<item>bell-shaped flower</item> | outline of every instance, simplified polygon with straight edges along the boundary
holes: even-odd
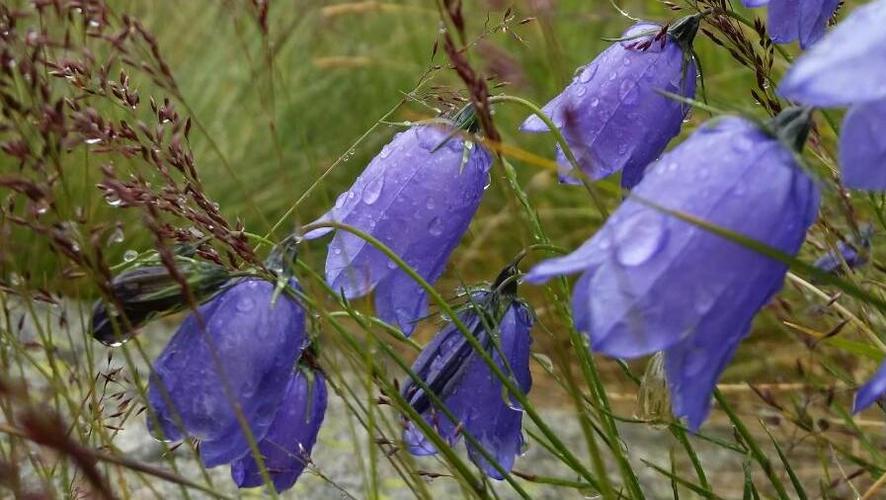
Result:
[[[835,250],[830,250],[815,261],[814,266],[820,270],[830,274],[842,274],[844,270],[844,263],[847,268],[852,269],[861,266],[867,262],[867,256],[870,249],[872,229],[871,225],[865,224],[860,229],[860,238],[854,242],[850,242],[842,240],[838,241]]]
[[[822,38],[830,18],[834,15],[840,0],[769,0],[767,30],[773,42],[783,44],[798,40],[801,48],[806,49]]]
[[[279,493],[292,487],[310,460],[311,450],[316,442],[320,427],[323,421],[327,404],[327,391],[324,375],[318,370],[313,370],[307,366],[301,365],[291,374],[282,400],[277,409],[267,433],[258,443],[264,465],[273,482],[275,488]],[[231,463],[231,475],[235,483],[242,488],[261,486],[264,482],[257,463],[251,453]]]
[[[486,475],[501,480],[511,469],[516,457],[523,451],[522,409],[488,365],[472,348],[461,330],[451,323],[440,330],[419,356],[411,369],[444,404],[449,414],[437,406],[423,389],[411,378],[403,387],[403,395],[431,427],[449,444],[454,444],[463,432],[474,438],[467,441],[468,456]],[[529,392],[532,382],[529,363],[533,315],[528,306],[516,298],[516,286],[513,280],[515,268],[508,268],[500,277],[492,289],[472,292],[468,304],[459,317],[471,334],[477,339],[499,368],[525,394]],[[430,455],[438,451],[413,422],[406,422],[403,439],[413,455]],[[498,467],[486,459],[486,455],[494,459]]]
[[[857,413],[865,409],[881,399],[886,391],[886,362],[883,362],[873,376],[864,384],[859,388],[855,395],[853,409],[853,413]]]
[[[695,96],[697,70],[691,45],[698,28],[700,16],[688,16],[669,29],[651,23],[641,22],[628,29],[619,41],[615,42],[586,66],[578,70],[572,82],[542,109],[562,133],[582,171],[591,179],[599,179],[622,170],[622,185],[629,189],[639,182],[647,165],[659,156],[672,138],[678,134],[689,107],[662,93],[667,92],[690,98]],[[522,124],[521,130],[529,132],[548,132],[548,127],[538,116],[533,115]],[[557,160],[561,167],[561,181],[570,182],[569,173],[571,167],[558,145]]]
[[[395,136],[369,164],[348,191],[339,196],[334,207],[319,221],[333,221],[354,227],[372,235],[390,248],[429,282],[435,282],[444,270],[448,258],[461,239],[476,211],[489,180],[491,157],[484,149],[464,139],[458,131],[450,126],[428,124],[414,127]],[[360,297],[374,291],[376,314],[385,321],[397,325],[408,335],[427,310],[427,296],[422,287],[372,244],[348,231],[338,230],[329,245],[326,263],[326,279],[330,286],[348,298]],[[306,238],[315,238],[330,231],[318,230],[307,233]]]
[[[558,275],[582,273],[573,288],[572,304],[575,326],[589,337],[591,349],[619,358],[632,358],[664,350],[666,376],[674,415],[686,418],[691,428],[698,428],[709,412],[711,392],[742,338],[748,333],[754,316],[781,287],[787,267],[781,262],[676,216],[682,214],[795,255],[817,213],[819,198],[817,187],[797,162],[783,131],[793,130],[797,137],[790,138],[800,148],[808,130],[808,111],[799,112],[794,107],[776,120],[783,128],[765,127],[744,118],[726,117],[710,121],[651,166],[645,178],[593,237],[571,254],[539,263],[526,275],[526,281],[540,283]]]
[[[304,311],[298,303],[284,292],[277,293],[274,283],[256,279],[245,279],[234,283],[187,317],[153,365],[148,392],[151,415],[147,418],[152,431],[168,441],[192,437],[198,439],[201,459],[208,468],[229,462],[248,453],[248,441],[237,415],[239,410],[256,441],[261,439],[269,429],[278,406],[284,396],[294,366],[307,342]]]
[[[854,10],[831,31],[796,60],[790,68],[779,86],[779,93],[790,100],[812,106],[827,107],[847,106],[859,103],[886,99],[886,86],[881,83],[886,80],[886,53],[883,49],[886,43],[886,0],[877,0]]]
[[[822,107],[851,106],[841,127],[839,143],[839,157],[843,182],[846,187],[861,189],[886,190],[886,141],[879,132],[886,122],[883,115],[886,110],[886,73],[886,54],[883,50],[886,39],[886,0],[878,0],[856,9],[792,65],[779,87],[779,91],[784,97],[803,104]]]

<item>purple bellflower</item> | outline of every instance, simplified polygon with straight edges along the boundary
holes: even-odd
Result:
[[[633,358],[664,350],[665,372],[674,415],[686,418],[691,429],[697,429],[708,415],[711,394],[719,377],[744,336],[749,332],[752,319],[781,287],[787,268],[785,264],[662,210],[669,210],[691,216],[793,255],[798,251],[817,213],[819,198],[817,186],[798,164],[791,148],[800,150],[809,128],[809,109],[790,108],[765,127],[740,117],[724,117],[707,123],[650,167],[646,176],[600,230],[572,254],[539,263],[527,275],[525,281],[539,283],[558,275],[582,273],[573,290],[572,304],[575,326],[589,337],[591,349],[617,358]]]
[[[700,16],[696,15],[681,19],[669,29],[651,23],[641,22],[628,29],[623,36],[586,66],[578,70],[574,79],[564,90],[544,107],[543,111],[561,131],[583,172],[591,179],[600,179],[623,169],[622,186],[629,189],[639,182],[647,165],[659,156],[672,138],[678,134],[689,107],[665,95],[663,91],[691,98],[695,95],[697,69],[692,50],[692,42],[698,28]],[[521,130],[529,132],[548,132],[548,127],[538,116],[533,115],[522,124]],[[572,183],[577,181],[568,175],[571,168],[562,150],[557,146],[557,161],[560,166],[561,180]]]
[[[814,266],[820,270],[830,274],[842,274],[844,270],[843,263],[850,269],[861,266],[867,262],[867,254],[870,248],[872,231],[872,227],[868,223],[860,228],[860,237],[857,242],[838,241],[835,250],[830,250],[815,261]]]
[[[467,442],[468,456],[487,476],[501,480],[511,469],[516,457],[523,451],[522,410],[517,402],[505,394],[502,383],[466,340],[462,332],[452,324],[447,324],[428,344],[417,359],[412,369],[444,404],[452,418],[434,404],[426,392],[411,379],[403,387],[403,395],[448,444],[454,444],[464,431],[474,439]],[[528,306],[516,298],[515,268],[511,266],[505,270],[490,290],[475,290],[470,294],[469,302],[458,317],[484,347],[503,373],[507,374],[525,395],[530,390],[532,382],[529,363],[533,314]],[[437,453],[436,448],[412,422],[406,422],[404,440],[411,454],[422,456]],[[489,462],[478,446],[494,459],[499,468]]]
[[[244,279],[233,284],[188,316],[153,365],[147,396],[155,418],[147,419],[152,431],[167,440],[179,440],[191,437],[200,440],[200,456],[207,468],[228,463],[249,453],[248,443],[233,406],[238,404],[256,440],[261,440],[271,428],[277,408],[284,399],[293,369],[307,343],[304,312],[301,306],[285,293],[275,293],[276,284],[258,279]]]
[[[278,493],[291,488],[310,460],[310,453],[315,443],[324,417],[327,404],[327,393],[325,379],[322,372],[313,370],[305,365],[300,365],[290,377],[284,396],[277,409],[268,432],[258,443],[264,464]],[[251,453],[234,461],[231,466],[231,475],[236,484],[241,488],[261,486],[263,482],[258,465]]]
[[[855,394],[853,409],[853,413],[857,413],[863,410],[882,399],[884,392],[886,392],[886,361],[880,365],[880,366],[871,379],[861,386]]]
[[[882,50],[886,42],[886,30],[881,29],[886,23],[886,0],[877,0],[854,10],[819,42],[798,58],[788,71],[779,87],[779,93],[786,98],[811,106],[826,107],[840,107],[886,99],[886,86],[881,83],[886,80],[886,51]]]
[[[435,282],[442,273],[449,256],[461,239],[476,211],[488,182],[491,157],[484,149],[463,139],[453,127],[429,124],[414,127],[395,136],[369,164],[347,192],[341,193],[332,209],[319,220],[343,223],[371,234],[393,250],[429,282]],[[329,285],[349,298],[361,297],[373,291],[377,316],[400,327],[407,334],[411,333],[417,320],[426,314],[427,294],[411,277],[371,244],[351,233],[342,230],[337,232],[329,245],[326,264],[326,278]],[[307,239],[325,235],[330,230],[316,230],[306,234]]]
[[[746,7],[760,7],[768,4],[768,14],[767,29],[773,42],[780,44],[785,44],[798,40],[801,48],[805,49],[811,46],[824,36],[828,21],[834,14],[841,0],[759,0],[757,1],[742,1]]]
[[[826,107],[851,107],[844,119],[839,141],[839,157],[843,182],[848,188],[886,190],[886,140],[880,132],[886,123],[886,84],[886,51],[882,50],[886,42],[886,0],[877,0],[856,9],[792,65],[779,87],[779,92],[786,98],[808,105]]]

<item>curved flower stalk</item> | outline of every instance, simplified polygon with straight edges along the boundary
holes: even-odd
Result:
[[[397,134],[368,165],[349,190],[339,196],[334,207],[319,221],[334,221],[355,227],[376,237],[399,255],[427,281],[434,282],[440,277],[450,254],[460,241],[477,209],[488,180],[491,157],[485,150],[462,138],[452,126],[422,125]],[[397,325],[407,334],[411,333],[417,320],[426,314],[427,296],[423,289],[381,252],[361,238],[345,231],[337,231],[329,246],[326,263],[326,279],[330,286],[348,298],[360,297],[375,291],[376,314],[385,321]],[[307,233],[306,238],[316,238],[331,231],[319,230]]]
[[[257,279],[244,279],[234,284],[188,316],[153,365],[148,391],[148,399],[155,418],[148,418],[152,432],[168,440],[179,440],[191,437],[200,440],[200,459],[209,467],[231,462],[249,453],[249,443],[234,408],[236,403],[248,423],[254,439],[259,440],[267,434],[272,424],[275,412],[286,394],[293,368],[307,343],[304,311],[296,301],[284,293],[276,293],[275,284]]]
[[[878,0],[855,10],[832,31],[795,62],[779,86],[779,91],[784,97],[803,104],[825,107],[851,107],[844,120],[839,141],[839,157],[843,181],[847,187],[862,189],[886,190],[886,139],[880,131],[886,122],[886,84],[886,55],[882,49],[886,40],[886,0]]]
[[[268,431],[258,444],[264,463],[277,491],[281,492],[292,487],[310,460],[311,450],[316,442],[320,427],[323,421],[327,405],[327,392],[325,378],[321,372],[300,363],[298,367],[291,375],[283,397],[277,409]],[[252,455],[248,453],[231,464],[231,475],[235,483],[241,488],[262,486],[263,482],[259,467]]]
[[[523,451],[522,410],[504,391],[502,382],[492,372],[487,364],[472,348],[460,330],[452,324],[447,324],[423,350],[412,369],[445,405],[448,412],[436,407],[426,392],[411,379],[403,386],[403,396],[440,435],[448,444],[454,444],[464,431],[474,438],[466,443],[470,459],[488,476],[500,480],[504,478],[502,471],[510,472],[516,457]],[[472,291],[465,309],[460,315],[460,319],[483,346],[503,372],[511,376],[525,395],[532,385],[529,362],[533,316],[531,309],[516,297],[515,268],[511,266],[501,274],[492,289]],[[436,447],[410,422],[406,422],[404,440],[411,454],[422,456],[437,453]],[[479,447],[496,461],[501,470],[490,463]]]
[[[798,41],[802,49],[806,49],[823,37],[829,20],[837,10],[840,0],[742,0],[745,6],[751,8],[768,5],[768,13],[767,30],[773,42],[783,44]]]
[[[744,118],[726,117],[710,121],[651,166],[646,177],[606,223],[604,227],[572,254],[540,263],[527,274],[526,281],[539,283],[560,275],[582,272],[573,289],[572,306],[576,328],[588,335],[592,349],[618,358],[632,358],[664,350],[665,371],[674,415],[686,418],[691,429],[697,429],[709,413],[710,396],[720,375],[750,328],[752,319],[781,287],[787,265],[670,214],[662,209],[685,214],[791,254],[797,253],[818,210],[819,190],[797,162],[792,146],[800,150],[809,128],[809,110],[787,109],[766,129]]]
[[[544,107],[543,111],[561,131],[583,172],[592,179],[600,179],[623,169],[622,186],[629,189],[639,182],[647,165],[659,156],[672,138],[678,134],[690,107],[665,95],[663,91],[691,98],[695,95],[697,70],[691,44],[698,29],[700,14],[681,19],[669,29],[651,23],[641,22],[628,29],[623,36],[586,66],[578,70],[572,83]],[[548,128],[538,116],[531,116],[521,125],[521,130],[529,132],[547,132]],[[557,160],[561,167],[561,180],[568,182],[571,167],[558,145]]]

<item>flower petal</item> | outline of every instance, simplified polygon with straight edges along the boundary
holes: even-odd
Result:
[[[853,413],[857,413],[874,404],[886,391],[886,363],[883,363],[872,377],[863,385],[857,390],[854,400],[853,409]]]
[[[886,0],[876,0],[856,9],[831,31],[794,62],[779,87],[779,92],[783,96],[794,101],[813,106],[844,106],[860,102],[886,99],[886,86],[881,83],[886,80],[886,52],[882,49],[886,41],[886,30],[881,29],[886,23]]]
[[[292,487],[310,460],[310,453],[315,443],[324,418],[327,404],[327,393],[325,379],[321,372],[315,371],[308,376],[303,370],[297,370],[291,377],[286,389],[286,393],[274,415],[273,421],[266,435],[258,444],[266,469],[271,477],[278,493]],[[241,488],[261,486],[263,482],[258,465],[250,453],[231,464],[231,475],[236,484]]]
[[[283,394],[288,374],[306,342],[304,312],[299,304],[283,294],[273,300],[275,285],[266,281],[250,279],[236,283],[187,318],[164,350],[154,363],[148,390],[149,401],[161,424],[165,437],[179,438],[186,434],[210,443],[223,439],[227,442],[222,451],[211,444],[207,447],[207,466],[218,465],[226,457],[247,450],[246,441],[231,404],[238,403],[256,438],[262,437],[269,426],[273,411]],[[181,430],[175,422],[183,424]]]
[[[458,136],[450,137],[451,129],[432,126],[419,126],[400,134],[371,162],[341,203],[341,207],[333,210],[335,219],[373,235],[399,255],[427,280],[433,282],[442,274],[446,260],[465,232],[478,206],[488,179],[491,158],[483,148],[468,145]],[[383,282],[400,290],[406,289],[405,273],[381,252],[362,239],[345,231],[338,231],[330,244],[326,268],[327,280],[333,288],[344,290],[346,296],[351,298],[364,295]],[[425,312],[425,301],[407,297],[393,298],[390,292],[380,291],[385,296],[381,305],[392,310],[409,309],[418,314],[408,320],[389,316],[388,320],[400,324],[408,334],[411,330],[411,324]],[[404,308],[401,302],[408,299],[411,305]],[[388,277],[402,273],[400,278]]]
[[[583,171],[593,179],[602,178],[618,170],[630,168],[629,185],[634,185],[642,175],[643,168],[663,151],[670,139],[677,135],[688,108],[682,104],[661,94],[662,90],[689,97],[694,96],[696,70],[694,62],[687,63],[681,46],[668,36],[664,45],[653,39],[661,30],[660,26],[648,23],[639,23],[624,33],[624,40],[612,45],[577,73],[572,83],[542,109],[561,131]],[[546,131],[546,126],[538,117],[532,116],[524,122],[522,129],[528,131]],[[559,152],[558,161],[562,166],[561,179],[568,178],[569,166]]]
[[[886,99],[857,105],[851,108],[844,119],[839,142],[839,155],[842,177],[845,186],[857,189],[886,190],[886,138],[882,132],[886,127]]]
[[[807,48],[823,37],[829,19],[835,12],[840,0],[771,0],[768,9],[768,22],[767,26],[771,39],[776,43],[788,43],[798,39],[802,48]]]

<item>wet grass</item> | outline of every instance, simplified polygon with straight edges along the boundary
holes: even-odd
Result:
[[[141,105],[133,111],[94,96],[84,98],[106,117],[156,125],[158,113],[146,104],[169,97],[180,117],[207,202],[237,231],[238,220],[247,232],[215,246],[224,262],[250,263],[249,252],[238,253],[238,242],[276,241],[321,215],[404,121],[413,122],[463,102],[467,95],[439,45],[441,20],[435,2],[271,2],[264,26],[255,1],[117,1],[108,2],[116,27],[125,11],[152,33],[169,73],[129,70],[129,88],[140,95]],[[8,478],[0,485],[17,494],[33,491],[72,496],[109,489],[117,496],[168,494],[171,484],[178,495],[231,495],[225,476],[195,466],[190,442],[150,463],[119,446],[121,433],[144,424],[143,390],[149,363],[169,335],[170,324],[161,324],[122,348],[108,350],[83,334],[90,302],[100,295],[104,267],[155,247],[157,228],[143,210],[123,209],[95,185],[108,179],[102,168],[111,163],[120,181],[136,174],[150,187],[164,184],[164,177],[141,156],[107,155],[82,145],[52,156],[66,171],[50,213],[58,224],[77,219],[79,231],[36,231],[31,227],[4,223],[2,255],[2,358],[0,463]],[[840,283],[812,284],[801,265],[776,300],[766,308],[722,381],[720,405],[700,437],[689,437],[678,422],[656,422],[672,436],[671,457],[652,457],[658,475],[682,494],[716,498],[737,492],[788,497],[860,494],[886,470],[879,409],[854,420],[847,415],[852,390],[882,358],[881,238],[874,236],[872,262]],[[580,337],[569,328],[567,286],[525,289],[539,316],[534,345],[536,383],[528,410],[554,408],[575,416],[582,444],[564,441],[539,412],[530,427],[531,444],[562,465],[558,476],[541,474],[519,461],[520,476],[489,490],[457,453],[429,466],[397,450],[399,414],[376,404],[379,395],[397,394],[392,379],[402,377],[415,351],[372,322],[367,301],[343,304],[309,271],[323,268],[323,244],[302,246],[303,280],[324,346],[323,359],[334,391],[350,414],[354,454],[362,459],[346,473],[362,477],[357,488],[349,490],[318,461],[314,476],[358,498],[389,495],[381,469],[401,479],[400,489],[418,496],[430,496],[426,479],[451,483],[465,495],[592,494],[660,497],[636,477],[645,444],[620,443],[623,426],[648,428],[635,404],[646,360],[626,364],[584,355]],[[512,17],[498,1],[475,1],[464,4],[472,65],[491,76],[493,91],[544,103],[569,81],[573,71],[608,46],[602,36],[617,36],[630,23],[606,2],[532,0],[515,4]],[[489,279],[524,247],[544,241],[569,250],[584,241],[605,220],[584,190],[560,186],[545,164],[522,155],[496,167],[479,213],[436,290],[447,299],[458,286]],[[787,67],[787,58],[760,45],[754,28],[708,25],[696,44],[711,106],[763,118],[771,112],[772,85]],[[881,196],[844,195],[831,188],[800,259],[808,263],[863,221],[874,223],[876,236],[886,230]],[[505,143],[548,159],[553,139],[516,132],[528,110],[517,105],[499,104],[494,119]],[[834,187],[834,131],[820,118],[806,159],[827,185]],[[708,442],[744,460],[748,474],[705,474],[694,448]],[[636,16],[665,22],[687,12],[650,0],[620,4]],[[74,264],[52,239],[59,234],[99,253]],[[21,21],[61,36],[66,24],[48,8],[42,15]],[[773,57],[758,75],[740,61],[743,48]],[[606,208],[613,209],[621,199],[615,180],[604,180],[598,190]],[[85,29],[69,33],[78,45],[95,47],[97,60],[112,49],[91,42]],[[0,155],[0,176],[17,174],[20,162]],[[171,217],[176,228],[205,230],[206,222]],[[684,136],[711,115],[698,108],[684,128]],[[151,46],[141,43],[130,57],[151,61]],[[429,321],[414,337],[423,344],[435,326]],[[12,0],[8,5],[35,14],[30,2]],[[9,92],[27,95],[27,82],[20,79]],[[65,82],[53,82],[51,88],[64,95]],[[738,8],[740,15],[751,20],[754,13]]]

